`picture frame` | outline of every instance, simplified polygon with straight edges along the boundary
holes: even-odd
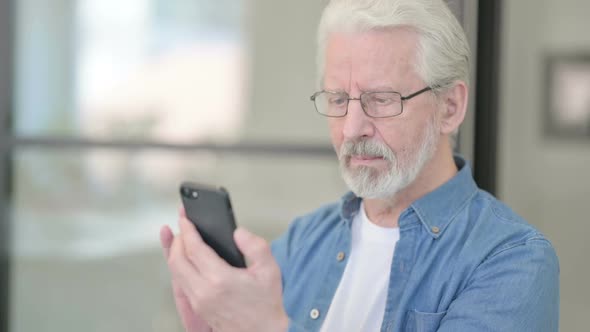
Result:
[[[561,54],[553,54],[546,57],[545,102],[544,133],[546,137],[564,139],[590,139],[590,51],[586,53],[581,52]]]

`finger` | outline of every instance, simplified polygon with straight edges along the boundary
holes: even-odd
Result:
[[[170,241],[170,245],[167,250],[167,258],[174,254],[174,258],[169,265],[173,275],[173,285],[175,301],[176,306],[185,327],[189,331],[211,332],[211,330],[206,322],[200,317],[195,309],[199,309],[201,304],[198,300],[199,288],[195,288],[195,286],[203,287],[204,283],[198,273],[191,274],[191,269],[179,268],[178,264],[187,264],[186,262],[182,263],[178,263],[179,260],[182,261],[182,257],[176,258],[177,254],[183,253],[183,245],[182,240],[178,237],[178,241],[174,241],[174,237],[169,227],[166,226],[166,231],[163,226],[161,233],[169,233],[171,236]],[[175,246],[173,254],[171,246]],[[191,283],[188,283],[189,278]]]
[[[170,251],[174,238],[173,232],[171,230],[169,226],[165,225],[160,230],[160,240],[164,253],[166,260],[170,255]]]
[[[190,302],[194,304],[196,296],[200,293],[199,288],[205,285],[198,269],[190,263],[184,253],[184,244],[181,237],[178,236],[174,238],[170,251],[170,254],[168,259],[168,263],[171,273],[176,285],[180,288]]]
[[[186,218],[186,212],[184,208],[184,206],[180,206],[179,211],[179,216],[182,217]]]
[[[274,262],[274,258],[270,249],[268,242],[264,239],[250,232],[243,228],[239,227],[234,233],[234,239],[238,248],[243,254],[248,262],[248,267],[266,266],[270,262]]]
[[[180,234],[184,243],[185,254],[189,261],[198,268],[201,273],[207,275],[212,275],[227,272],[230,266],[208,245],[203,240],[193,224],[187,218],[180,218],[179,222]]]

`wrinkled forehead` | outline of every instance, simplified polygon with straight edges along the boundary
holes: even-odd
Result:
[[[379,84],[399,85],[398,81],[407,80],[416,76],[416,66],[419,35],[412,30],[404,28],[385,29],[362,32],[337,32],[329,34],[327,39],[325,57],[324,85],[337,85],[350,84],[357,82],[362,85]]]

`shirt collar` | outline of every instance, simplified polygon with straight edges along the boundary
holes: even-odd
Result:
[[[454,160],[456,165],[459,170],[455,176],[445,183],[433,191],[420,198],[410,205],[400,216],[400,227],[403,227],[403,217],[413,210],[427,231],[432,237],[437,238],[442,235],[449,224],[457,215],[461,211],[463,206],[477,193],[478,187],[473,179],[471,169],[467,162],[461,156],[455,156]],[[349,224],[358,212],[361,202],[361,198],[357,197],[354,193],[349,192],[341,198],[341,216],[343,220]]]
[[[455,155],[455,164],[459,170],[455,176],[445,183],[433,191],[416,200],[406,211],[413,209],[422,223],[432,237],[437,238],[442,235],[447,227],[455,218],[466,204],[478,191],[478,187],[473,179],[471,169],[464,159]]]
[[[342,220],[343,220],[350,226],[351,222],[354,218],[358,212],[360,208],[362,199],[358,197],[352,192],[348,192],[342,197],[340,207],[341,205],[340,211]]]

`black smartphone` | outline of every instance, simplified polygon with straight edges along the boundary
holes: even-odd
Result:
[[[195,225],[205,243],[215,250],[217,254],[231,265],[237,267],[246,267],[245,261],[242,254],[237,247],[233,239],[233,235],[236,225],[228,192],[223,187],[216,187],[188,182],[183,182],[180,187],[180,194],[187,218]]]

